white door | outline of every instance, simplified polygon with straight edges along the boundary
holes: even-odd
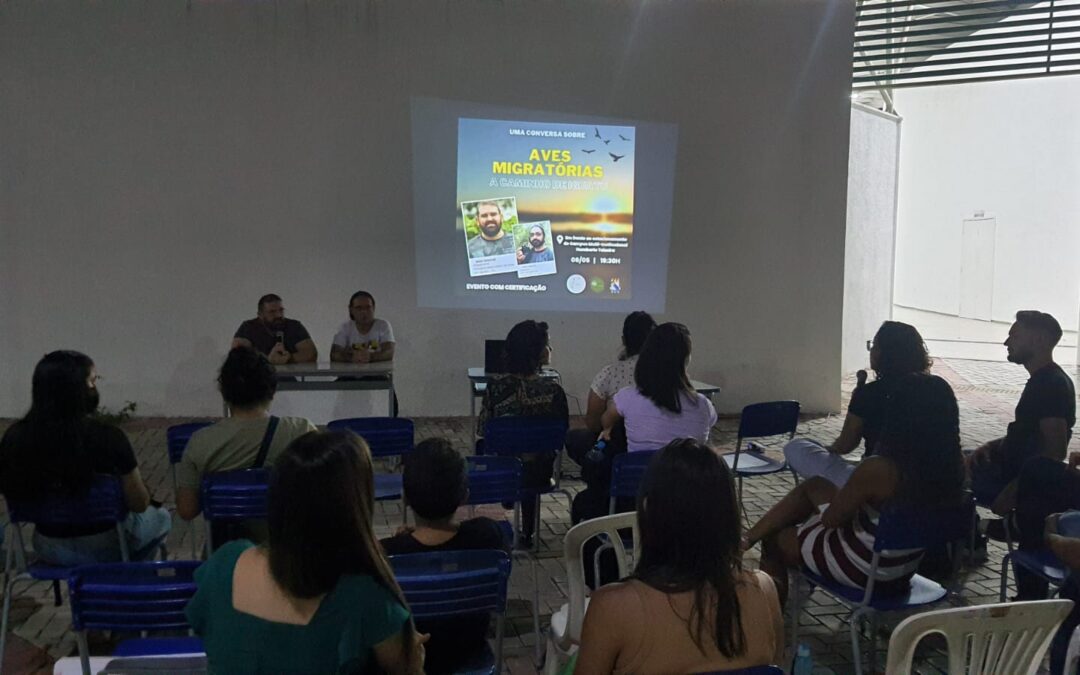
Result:
[[[996,224],[996,218],[977,218],[963,220],[959,302],[959,316],[988,321],[992,320]]]

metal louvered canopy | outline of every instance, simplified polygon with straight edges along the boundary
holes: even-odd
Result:
[[[1040,2],[1023,2],[1016,0],[857,0],[853,84],[855,90],[891,88],[1070,74],[1080,74],[1080,0],[1047,0]]]

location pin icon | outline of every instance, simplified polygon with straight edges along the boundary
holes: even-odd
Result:
[[[563,235],[557,235],[556,239],[558,244],[560,244],[560,246],[563,242]]]

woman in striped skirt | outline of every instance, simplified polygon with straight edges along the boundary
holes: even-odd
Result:
[[[935,510],[954,504],[961,509],[963,482],[963,467],[960,449],[957,402],[949,384],[937,376],[911,373],[897,382],[886,403],[885,423],[875,456],[864,459],[841,489],[819,476],[804,481],[772,508],[746,533],[747,547],[762,541],[761,569],[775,578],[782,600],[786,598],[788,568],[802,567],[832,582],[863,590],[868,584],[880,511],[886,506],[902,506],[906,511]],[[881,551],[874,586],[876,596],[905,593],[922,557],[922,549]]]

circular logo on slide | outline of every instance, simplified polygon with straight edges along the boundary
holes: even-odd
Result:
[[[594,277],[590,279],[590,290],[596,293],[600,293],[604,292],[605,288],[605,284],[603,279],[599,277]]]
[[[574,294],[580,294],[586,289],[586,280],[581,274],[573,274],[568,277],[566,281],[566,286],[568,291]]]

